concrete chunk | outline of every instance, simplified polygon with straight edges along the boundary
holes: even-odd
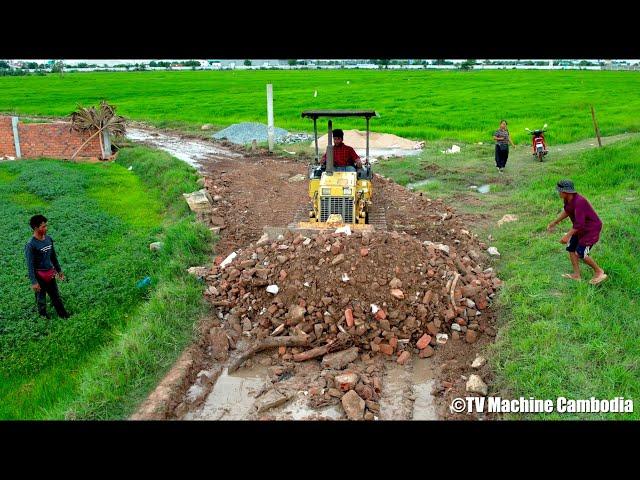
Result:
[[[291,398],[273,389],[272,389],[257,400],[254,405],[258,413],[261,413],[265,411],[279,406],[287,402]]]
[[[206,189],[201,189],[201,190],[193,192],[189,194],[183,194],[190,208],[194,212],[207,212],[211,210],[211,204],[207,195]]]
[[[341,398],[341,402],[344,410],[349,420],[362,420],[364,416],[365,407],[366,403],[354,390],[350,390]]]

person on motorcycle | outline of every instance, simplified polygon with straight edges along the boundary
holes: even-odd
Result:
[[[546,123],[543,128],[533,131],[529,131],[532,136],[532,154],[537,157],[541,162],[545,155],[547,155],[548,151],[544,135],[545,129],[547,125]]]
[[[496,142],[495,151],[495,158],[496,166],[501,174],[504,170],[509,154],[509,142],[515,148],[516,146],[511,139],[507,126],[506,120],[501,120],[499,129],[494,132],[493,138]]]
[[[537,152],[536,151],[536,139],[539,138],[541,139],[544,153],[548,152],[547,146],[545,140],[544,135],[545,134],[541,133],[537,136],[532,134],[532,148],[533,152],[534,156]]]

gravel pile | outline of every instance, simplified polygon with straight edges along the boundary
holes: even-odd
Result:
[[[214,134],[212,138],[220,140],[225,139],[230,142],[242,145],[250,143],[254,140],[257,142],[264,142],[268,141],[268,136],[267,125],[259,123],[247,122],[234,124]],[[274,128],[274,140],[277,142],[284,138],[288,135],[288,131],[280,128]]]

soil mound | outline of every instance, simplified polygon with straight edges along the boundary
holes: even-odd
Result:
[[[370,132],[370,149],[404,149],[409,150],[422,148],[424,143],[411,140],[391,134],[383,133]],[[356,149],[366,149],[366,132],[358,130],[344,130],[344,143]],[[325,151],[328,143],[328,134],[318,138],[319,149]],[[311,141],[311,146],[315,148],[315,143]]]

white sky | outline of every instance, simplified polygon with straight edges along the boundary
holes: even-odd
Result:
[[[68,65],[74,65],[80,63],[85,63],[96,64],[100,66],[104,65],[111,66],[119,64],[149,63],[152,59],[120,59],[122,60],[114,59],[62,59]],[[17,60],[20,61],[34,61],[38,63],[45,63],[51,59],[29,59],[27,60]],[[631,64],[640,63],[640,59],[611,59],[614,60],[625,60]],[[154,59],[157,61],[179,61],[190,60],[191,58],[186,58],[182,59]],[[493,61],[503,60],[512,61],[516,59],[490,59]],[[548,61],[548,59],[530,59],[536,61]],[[596,59],[586,59],[595,62],[599,61]],[[455,59],[452,61],[462,61],[465,59]],[[583,59],[567,59],[578,61]],[[203,60],[201,58],[192,58],[198,60]],[[522,61],[527,61],[528,59],[519,59]],[[484,60],[476,60],[481,63]],[[224,59],[227,60],[234,60],[232,59]]]

